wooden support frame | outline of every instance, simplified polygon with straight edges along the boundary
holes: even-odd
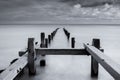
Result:
[[[89,53],[84,49],[45,49],[41,48],[43,49],[40,48],[36,49],[35,48],[37,56],[39,54],[52,55],[89,55]]]
[[[93,46],[88,45],[84,44],[86,51],[88,51],[91,56],[93,56],[94,59],[103,66],[108,73],[116,80],[120,80],[120,65],[119,65],[115,62],[112,60],[110,59],[112,58],[110,58],[104,54],[102,53],[104,52],[102,52],[98,49]]]

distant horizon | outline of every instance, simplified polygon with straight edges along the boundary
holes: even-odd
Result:
[[[0,21],[0,25],[120,25],[120,20],[118,19],[98,19],[94,18],[96,19],[89,18],[91,19],[87,19],[73,20],[61,20],[53,21],[55,20],[51,21]]]

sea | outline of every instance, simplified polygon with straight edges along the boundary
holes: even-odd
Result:
[[[0,69],[4,69],[8,67],[9,66],[11,61],[16,58],[19,58],[18,53],[20,51],[27,49],[27,44],[28,38],[32,38],[31,37],[35,38],[35,42],[41,43],[40,42],[40,34],[41,32],[45,32],[46,39],[48,37],[47,35],[49,34],[57,28],[60,28],[57,33],[52,43],[51,44],[50,48],[55,49],[61,49],[70,48],[71,42],[68,42],[66,37],[63,31],[63,28],[67,29],[70,33],[70,38],[75,37],[75,48],[79,49],[84,48],[83,43],[89,43],[90,45],[92,44],[92,40],[93,38],[97,38],[101,40],[101,48],[104,49],[104,54],[111,58],[114,61],[118,64],[120,64],[119,62],[120,60],[120,44],[119,46],[120,40],[120,29],[119,25],[0,25]],[[75,55],[67,56],[56,56],[52,55],[50,56],[46,56],[47,63],[47,67],[45,68],[41,74],[41,80],[54,80],[52,79],[59,80],[63,79],[66,80],[75,80],[73,79],[80,80],[113,80],[113,78],[106,72],[102,66],[99,67],[99,75],[98,79],[94,79],[90,77],[90,56],[73,56]],[[39,79],[39,75],[38,75],[34,78],[24,77],[20,80],[30,79],[28,80],[37,80]],[[37,70],[40,72],[42,71]]]

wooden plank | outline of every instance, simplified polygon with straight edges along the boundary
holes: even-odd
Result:
[[[102,53],[104,52],[102,52],[98,49],[93,46],[88,45],[84,44],[85,48],[91,55],[92,57],[93,55],[94,59],[96,59],[97,62],[101,64],[112,77],[116,79],[114,80],[120,80],[120,65],[115,62],[112,60],[110,59],[112,58],[110,58],[104,54]]]
[[[13,80],[20,72],[27,64],[28,63],[27,60],[27,54],[25,54],[21,57],[14,63],[8,67],[7,67],[5,71],[3,71],[0,75],[0,80]]]
[[[40,54],[51,55],[89,55],[87,51],[84,49],[38,49],[40,48],[36,49],[36,54]]]

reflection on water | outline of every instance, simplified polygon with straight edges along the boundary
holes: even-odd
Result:
[[[40,32],[45,32],[47,36],[51,32],[57,28],[61,28],[60,29],[56,35],[55,40],[52,47],[50,48],[65,48],[66,42],[65,36],[62,30],[63,26],[64,27],[71,33],[71,37],[75,37],[76,39],[76,48],[83,48],[83,43],[91,43],[93,38],[100,38],[101,40],[101,47],[106,50],[105,51],[104,54],[108,55],[110,57],[114,60],[119,64],[120,54],[120,44],[119,46],[120,40],[120,30],[119,26],[111,25],[0,25],[0,55],[1,53],[0,60],[1,64],[0,65],[0,69],[4,68],[8,66],[10,61],[15,58],[18,57],[18,51],[19,51],[26,48],[27,44],[27,38],[30,37],[35,37],[35,40],[39,42],[40,40]],[[44,75],[45,74],[49,75],[46,78],[46,80],[48,80],[50,76],[50,71],[51,72],[53,72],[51,75],[55,75],[55,78],[60,77],[60,74],[64,77],[57,79],[54,80],[58,80],[63,79],[68,80],[69,77],[68,76],[73,74],[71,73],[75,73],[76,77],[76,80],[79,80],[78,76],[81,75],[81,80],[90,80],[89,78],[90,72],[90,61],[89,63],[90,57],[82,56],[67,56],[69,57],[63,56],[48,56],[47,58],[48,62],[47,64],[49,65],[46,69],[47,72],[43,73],[42,77],[45,78]],[[105,77],[105,80],[112,80],[112,78],[106,73],[102,67],[100,67],[100,73],[99,80],[103,80]],[[85,66],[86,68],[86,70],[80,71],[80,73],[78,68],[80,67],[84,69]],[[74,77],[70,76],[71,80],[73,80],[73,78]],[[73,64],[73,68],[69,66]],[[57,70],[59,74],[54,73],[56,72]],[[65,74],[63,74],[61,73],[65,71]],[[54,64],[58,64],[59,65],[54,65]],[[64,71],[60,71],[63,69]],[[65,65],[66,67],[62,66]],[[38,78],[37,76],[36,79]],[[51,80],[53,79],[52,77]],[[70,67],[70,71],[69,69]],[[87,72],[88,70],[89,72]],[[30,80],[32,80],[31,78]],[[85,63],[87,64],[84,64]],[[79,65],[76,65],[77,64]],[[74,66],[75,65],[77,66]],[[79,72],[76,72],[77,71]]]

